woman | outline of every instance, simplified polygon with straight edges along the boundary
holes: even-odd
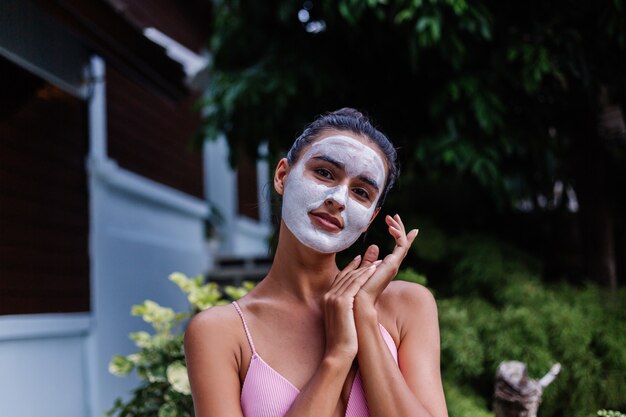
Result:
[[[378,261],[379,248],[374,244],[340,271],[334,257],[356,241],[378,214],[386,193],[393,184],[398,172],[395,149],[384,135],[373,127],[363,115],[352,109],[342,109],[317,119],[305,130],[275,169],[274,188],[283,199],[279,239],[275,257],[269,273],[249,294],[233,304],[209,309],[196,315],[190,323],[185,334],[185,349],[195,409],[197,417],[368,416],[447,416],[439,365],[439,335],[436,304],[430,292],[420,285],[392,280],[418,231],[407,232],[399,216],[386,216],[385,220],[396,245],[392,253]]]

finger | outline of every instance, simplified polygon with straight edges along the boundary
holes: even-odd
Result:
[[[394,218],[400,226],[402,231],[404,231],[406,230],[404,225],[399,214],[396,214],[394,217]]]
[[[345,288],[341,294],[351,297],[354,297],[363,286],[371,277],[376,271],[377,267],[373,265],[366,269],[363,273],[355,277],[355,279],[348,283]]]
[[[352,273],[347,277],[342,282],[337,288],[335,294],[340,295],[345,293],[346,289],[356,281],[361,282],[361,284],[366,281],[366,278],[369,278],[375,271],[378,266],[378,263],[366,267],[360,268]],[[363,277],[367,277],[361,280],[359,280]]]
[[[400,226],[396,219],[389,215],[387,215],[385,219],[387,224],[394,227],[400,228]]]
[[[334,282],[332,286],[326,293],[333,294],[341,294],[346,285],[346,283],[351,281],[354,277],[359,275],[370,266],[366,267],[361,267],[351,271],[347,273],[343,276],[338,279]]]
[[[400,217],[398,214],[393,215],[395,216],[389,216],[388,214],[386,219],[389,226],[392,226],[402,231],[406,230],[405,229]]]
[[[373,296],[376,300],[394,277],[398,270],[402,261],[406,256],[411,245],[415,239],[418,233],[418,229],[412,229],[407,236],[402,232],[396,240],[396,245],[391,253],[386,256],[378,267],[374,276],[363,284],[362,289]],[[390,227],[390,232],[399,233],[400,231],[394,227]]]
[[[415,233],[410,241],[406,235],[402,235],[402,236],[396,239],[396,244],[393,250],[390,254],[385,257],[383,263],[386,264],[391,263],[395,263],[399,266],[400,262],[404,259],[414,239],[417,234]]]
[[[331,289],[335,284],[335,283],[342,279],[345,275],[354,270],[358,267],[361,260],[361,255],[357,255],[347,266],[336,275],[331,284]]]
[[[373,244],[368,247],[364,255],[363,256],[363,260],[361,264],[361,267],[370,265],[378,259],[379,251],[379,249],[377,245]]]
[[[361,260],[361,255],[359,254],[342,269],[337,275],[337,277],[341,277],[344,276],[354,270],[358,268]]]
[[[372,296],[375,302],[385,289],[393,279],[398,269],[394,266],[397,262],[386,259],[377,268],[374,274],[370,277],[362,284],[360,289]],[[388,257],[392,255],[388,255]]]
[[[409,249],[417,234],[417,231],[411,231],[411,239],[406,235],[402,234],[397,237],[395,235],[396,240],[396,244],[392,252],[384,258],[383,264],[395,264],[399,265],[406,255]],[[397,233],[397,229],[395,232]]]
[[[400,229],[390,226],[388,228],[389,233],[396,239],[396,240],[404,237],[404,233]]]
[[[369,272],[370,269],[375,269],[378,265],[370,265],[365,267],[360,268],[354,271],[343,279],[337,286],[336,291],[335,289],[335,294],[339,295],[343,293],[350,284],[352,282],[360,276]]]

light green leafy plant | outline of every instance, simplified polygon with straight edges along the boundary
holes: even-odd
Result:
[[[109,365],[109,372],[117,376],[128,376],[134,369],[143,381],[127,402],[117,399],[112,409],[106,415],[117,415],[121,417],[190,417],[194,415],[189,381],[185,364],[182,326],[186,320],[198,312],[217,305],[227,304],[230,299],[239,299],[249,292],[256,285],[251,282],[244,282],[241,287],[229,286],[221,287],[215,283],[205,283],[202,276],[191,278],[179,272],[170,275],[169,279],[176,284],[187,296],[190,306],[190,312],[176,312],[168,307],[164,307],[149,299],[131,308],[131,315],[140,316],[154,328],[154,334],[143,331],[134,332],[129,335],[139,350],[129,355],[115,355]]]
[[[602,417],[626,417],[626,414],[622,413],[618,411],[601,409],[597,411],[597,416]]]

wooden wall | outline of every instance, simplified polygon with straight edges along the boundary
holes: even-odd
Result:
[[[163,97],[128,79],[110,66],[107,70],[107,105],[108,151],[110,157],[115,160],[124,168],[194,196],[203,198],[202,165],[201,151],[191,149],[191,139],[200,122],[199,114],[191,110],[196,97],[190,96],[179,103]]]
[[[88,208],[87,180],[85,166],[87,151],[87,115],[85,103],[0,58],[0,68],[3,75],[3,93],[0,97],[0,228],[0,314],[14,314],[89,311]]]
[[[137,25],[141,27],[155,27],[188,48],[197,52],[205,46],[210,34],[210,26],[212,7],[212,2],[207,0],[188,0],[181,2],[166,0],[152,0],[148,2],[139,2],[131,0],[118,0],[121,9],[126,16]]]

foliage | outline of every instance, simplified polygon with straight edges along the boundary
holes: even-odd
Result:
[[[224,293],[231,299],[241,298],[255,286],[252,282],[244,282],[242,287],[226,286],[222,292],[216,283],[204,283],[202,275],[191,279],[180,273],[173,273],[169,277],[187,296],[192,311],[176,313],[170,308],[161,306],[153,301],[147,300],[140,304],[132,307],[131,314],[142,317],[144,321],[151,324],[154,330],[154,335],[144,331],[134,332],[129,335],[139,350],[135,353],[124,356],[118,355],[114,356],[109,365],[109,371],[116,376],[128,376],[134,369],[142,381],[139,387],[133,391],[133,395],[127,402],[117,399],[112,409],[108,411],[108,415],[116,414],[120,417],[193,417],[193,406],[184,355],[183,338],[181,326],[194,313],[214,306],[229,303],[224,297]]]
[[[626,406],[623,395],[626,387],[626,289],[612,294],[590,284],[580,288],[564,283],[545,284],[538,279],[537,267],[526,255],[493,239],[465,236],[457,249],[456,266],[453,270],[457,281],[463,281],[466,275],[468,283],[458,282],[456,296],[439,299],[442,369],[451,390],[447,398],[451,409],[459,406],[456,402],[467,403],[472,395],[487,399],[493,395],[493,382],[497,366],[503,360],[519,360],[527,363],[531,378],[539,378],[544,375],[556,361],[562,364],[561,374],[545,391],[541,408],[541,416],[588,416],[602,406],[617,408]],[[462,399],[456,387],[473,387]]]
[[[538,277],[540,267],[536,260],[519,250],[492,237],[471,235],[445,236],[448,246],[444,260],[454,265],[449,270],[455,281],[450,293],[438,297],[439,317],[441,336],[441,361],[446,397],[450,417],[487,417],[493,415],[490,409],[495,372],[499,363],[505,360],[519,360],[527,363],[530,377],[542,377],[556,361],[562,364],[561,373],[545,391],[540,414],[546,417],[566,416],[587,417],[603,406],[617,410],[626,407],[623,395],[626,389],[626,289],[612,294],[591,284],[579,287],[564,283],[543,284]],[[120,416],[193,416],[193,409],[186,372],[180,327],[192,313],[179,313],[150,301],[132,307],[132,314],[140,316],[154,327],[155,333],[135,332],[130,335],[139,350],[134,354],[113,357],[109,368],[112,373],[123,376],[135,370],[142,381],[128,402],[117,400],[110,413]],[[253,287],[249,282],[242,287],[227,287],[222,291],[214,284],[203,284],[201,277],[190,278],[178,273],[169,277],[186,294],[193,312],[226,302],[222,293],[233,299],[240,298]],[[425,277],[410,268],[402,270],[396,278],[425,284]],[[622,417],[617,411],[599,410],[596,415],[604,417]]]
[[[463,389],[458,387],[453,383],[445,383],[445,391],[449,417],[494,417],[493,413],[487,410],[487,405],[483,398],[480,397],[468,389]]]
[[[210,47],[214,57],[211,85],[203,105],[206,111],[205,132],[212,139],[224,132],[236,151],[243,147],[254,156],[259,142],[269,140],[272,150],[284,150],[313,115],[347,105],[369,110],[402,147],[409,162],[436,176],[451,171],[466,175],[502,198],[550,190],[556,177],[571,182],[570,134],[586,122],[594,124],[600,107],[596,100],[602,88],[607,88],[614,102],[626,103],[626,89],[622,75],[626,67],[626,25],[623,1],[606,0],[567,7],[549,1],[514,4],[459,0],[405,1],[320,0],[312,2],[273,1],[250,4],[232,0],[216,2]],[[617,142],[606,145],[615,157],[622,154],[612,147],[624,147]]]
[[[618,411],[611,410],[607,410],[601,409],[603,410],[598,410],[597,415],[597,416],[604,417],[626,417],[626,414],[622,413]]]
[[[612,190],[626,189],[626,139],[619,122],[599,129],[609,105],[626,106],[626,6],[623,0],[567,3],[536,0],[528,2],[500,2],[456,0],[388,0],[384,1],[338,0],[246,2],[224,0],[215,3],[209,44],[213,57],[211,84],[202,103],[205,127],[198,137],[215,139],[222,134],[230,141],[233,163],[242,151],[255,158],[260,142],[268,142],[271,156],[283,155],[295,137],[315,115],[346,106],[367,110],[400,149],[404,198],[389,199],[397,213],[413,212],[416,204],[431,204],[434,190],[453,184],[458,199],[445,201],[446,213],[467,227],[478,222],[493,225],[493,214],[501,214],[527,203],[533,213],[564,208],[574,198],[565,193],[557,200],[555,185],[575,191],[581,209],[615,207],[607,214],[591,215],[596,223],[606,219],[605,225],[576,226],[584,244],[599,250],[582,249],[587,270],[599,280],[597,259],[614,258],[613,252],[594,243],[603,239],[599,231],[612,227],[617,237],[623,230],[626,201]],[[432,230],[418,239],[417,251],[436,262],[446,254],[445,241]],[[558,201],[550,207],[541,201]],[[422,237],[430,244],[421,246]]]
[[[400,280],[404,281],[411,282],[423,285],[427,285],[427,280],[425,276],[416,272],[413,268],[407,267],[399,271],[395,278],[396,280]]]

